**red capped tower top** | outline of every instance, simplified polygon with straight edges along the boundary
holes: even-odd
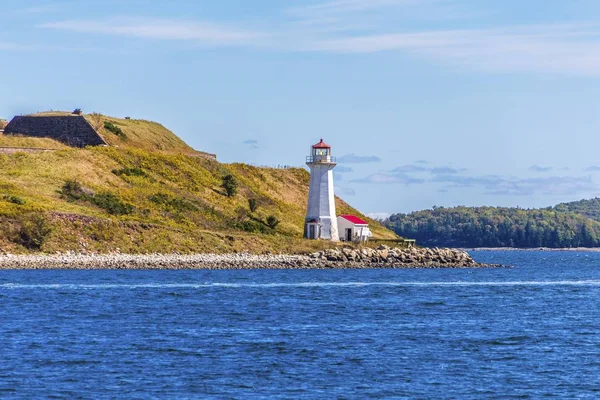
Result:
[[[313,149],[330,149],[331,147],[322,140],[324,139],[321,139],[320,142],[312,146]]]

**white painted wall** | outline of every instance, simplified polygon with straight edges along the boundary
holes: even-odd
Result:
[[[368,226],[369,225],[357,225],[340,216],[337,219],[337,224],[338,224],[340,240],[346,240],[346,229],[352,229],[352,239],[357,235],[361,236],[361,240],[364,241],[368,240],[372,235]]]
[[[338,242],[339,238],[335,204],[333,173],[334,163],[319,163],[307,163],[311,171],[307,212],[307,219],[319,219],[321,226],[321,238]]]

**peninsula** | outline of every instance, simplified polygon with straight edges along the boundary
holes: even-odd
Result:
[[[2,252],[15,254],[36,252],[51,253],[207,253],[309,253],[332,247],[330,242],[302,240],[310,175],[304,168],[261,168],[239,163],[225,164],[218,162],[216,155],[195,150],[159,123],[131,118],[115,118],[97,114],[76,112],[49,112],[13,118],[0,136],[0,248]],[[340,213],[356,215],[368,221],[376,239],[398,239],[395,234],[350,206],[339,198],[335,198],[336,206]],[[234,193],[228,193],[223,185],[227,176],[235,185]],[[34,137],[32,132],[44,132]]]
[[[365,216],[338,197],[331,197],[329,208],[337,211],[348,225],[348,239],[352,239],[353,226],[360,227],[368,223],[369,242],[358,245],[348,242],[303,239],[307,231],[306,207],[309,196],[310,173],[304,168],[261,168],[239,163],[224,164],[217,161],[217,155],[195,150],[166,128],[156,122],[116,117],[75,112],[50,112],[16,117],[6,125],[0,139],[0,268],[193,268],[201,264],[208,268],[329,268],[437,266],[468,267],[480,266],[465,253],[452,250],[404,248],[401,238],[381,224]],[[351,215],[355,225],[344,219]]]

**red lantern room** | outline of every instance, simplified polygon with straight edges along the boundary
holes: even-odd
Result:
[[[307,159],[307,163],[335,163],[335,161],[331,155],[331,146],[327,145],[321,138],[320,142],[312,146],[312,150],[311,155]]]

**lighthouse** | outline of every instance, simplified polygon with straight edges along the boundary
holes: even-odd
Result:
[[[304,237],[308,239],[321,239],[335,241],[339,241],[338,228],[335,205],[335,200],[333,178],[333,170],[336,165],[335,158],[331,156],[331,146],[328,145],[322,140],[311,148],[311,155],[307,157],[306,163],[310,169],[310,181],[307,214],[305,221]]]

